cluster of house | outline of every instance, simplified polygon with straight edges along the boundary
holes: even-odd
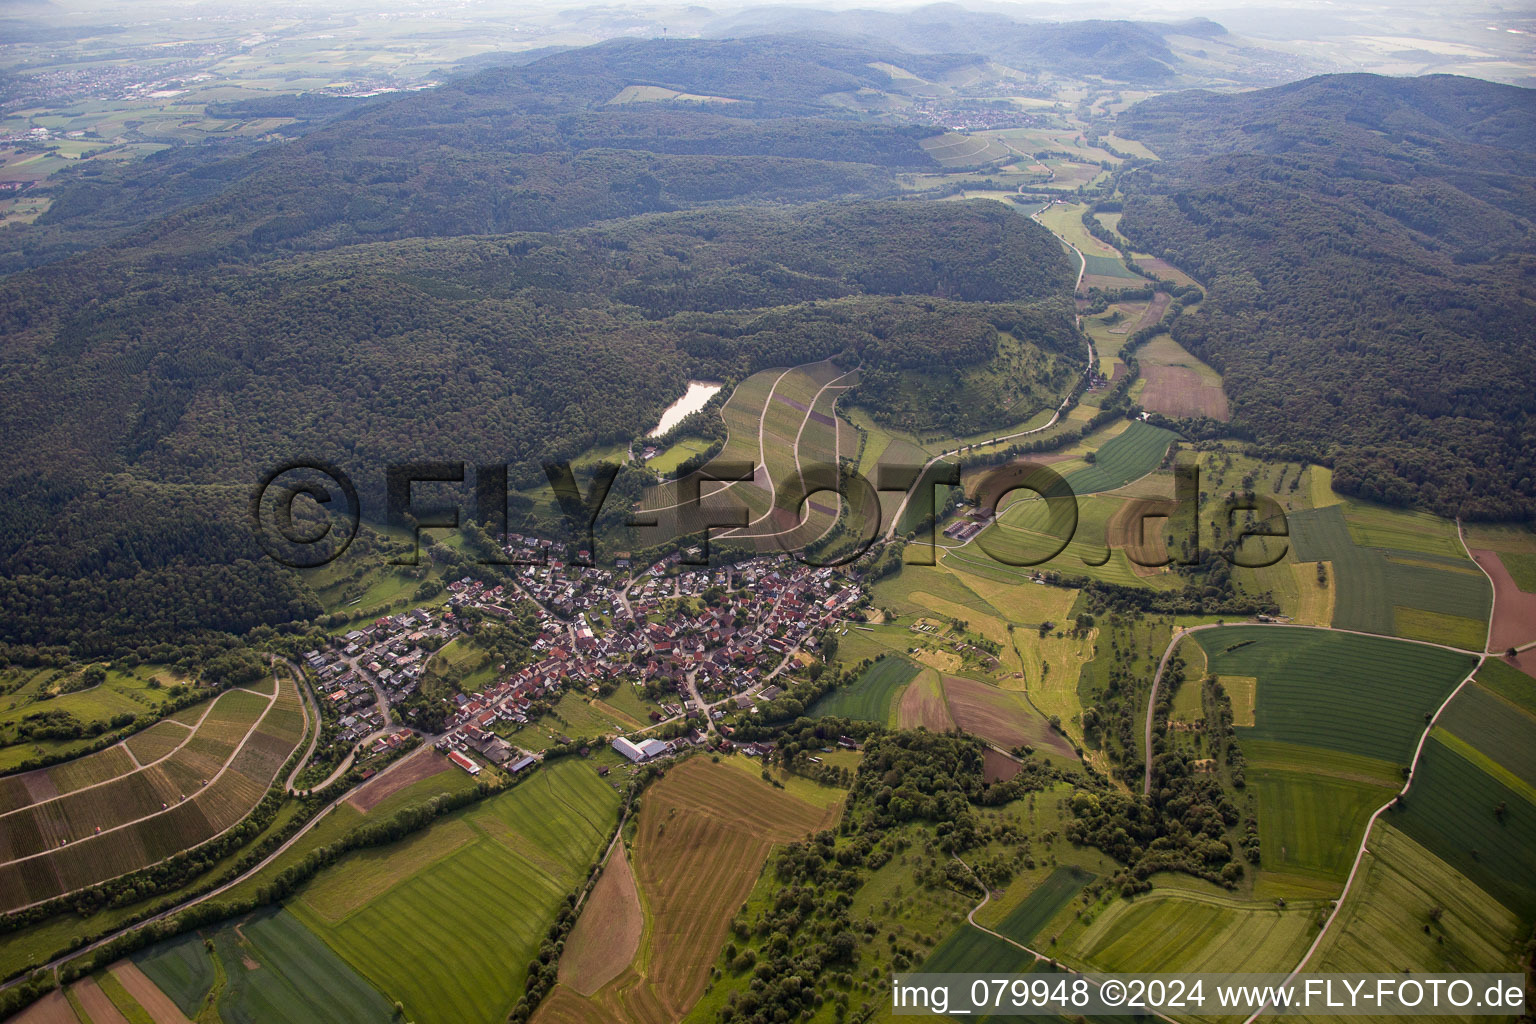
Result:
[[[429,609],[419,608],[409,612],[379,618],[366,628],[354,630],[334,640],[337,649],[308,651],[302,659],[318,679],[317,696],[340,713],[338,741],[351,744],[386,727],[385,711],[379,706],[381,696],[386,706],[396,704],[416,691],[430,651],[458,634],[451,612],[442,613],[440,622]]]
[[[833,568],[808,566],[785,555],[762,557],[727,567],[676,570],[680,555],[673,555],[638,573],[627,585],[608,570],[551,564],[522,566],[511,584],[492,586],[468,578],[449,584],[450,603],[513,615],[520,600],[535,603],[541,631],[530,646],[541,658],[473,695],[459,695],[438,746],[446,752],[476,752],[493,763],[515,767],[533,757],[495,735],[500,722],[514,728],[529,723],[533,702],[578,687],[598,692],[605,683],[648,686],[677,695],[676,704],[665,698],[650,716],[653,721],[707,710],[696,706],[693,692],[735,694],[738,707],[751,708],[753,700],[771,700],[781,692],[768,678],[796,650],[816,651],[818,634],[840,622],[863,595],[860,587]],[[706,739],[697,729],[692,736],[672,741],[624,739],[614,747],[632,761],[646,760]],[[702,597],[716,590],[712,603],[681,599]],[[717,720],[726,713],[716,707],[708,713]]]

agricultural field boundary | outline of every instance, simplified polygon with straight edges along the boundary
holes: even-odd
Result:
[[[1425,747],[1446,709],[1474,678],[1488,656],[1485,652],[1477,652],[1477,661],[1470,673],[1454,688],[1426,724],[1406,772],[1403,785],[1394,797],[1375,811],[1368,820],[1349,873],[1322,926],[1294,969],[1288,974],[1283,984],[1289,983],[1301,972],[1329,934],[1343,907],[1361,870],[1372,831],[1382,815],[1411,788]],[[1159,666],[1158,677],[1162,674],[1163,667],[1181,635],[1176,633]],[[1458,518],[1457,530],[1464,552],[1472,559],[1461,523]],[[1264,1006],[1243,1020],[1243,1024],[1254,1024],[1265,1011]],[[1490,604],[1489,623],[1490,636],[1493,608]],[[1147,786],[1150,787],[1150,758],[1148,764]],[[1148,734],[1150,738],[1151,713],[1149,709]],[[1157,686],[1155,679],[1153,689],[1154,703]],[[1150,756],[1150,740],[1147,747]]]

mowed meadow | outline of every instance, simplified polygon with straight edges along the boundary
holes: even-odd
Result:
[[[774,845],[799,840],[836,821],[842,792],[798,783],[787,789],[775,789],[756,775],[758,763],[737,756],[717,762],[697,756],[672,767],[643,796],[630,856],[646,926],[636,952],[623,932],[574,929],[566,953],[608,973],[618,966],[618,975],[588,998],[562,979],[533,1018],[542,1023],[623,1021],[668,1024],[683,1018],[703,994],[709,969],[724,942],[730,920],[752,890]]]
[[[294,683],[284,673],[274,694],[234,689],[163,722],[126,743],[54,768],[14,778],[4,791],[6,809],[0,821],[0,908],[15,909],[144,867],[198,845],[237,824],[262,799],[305,734],[305,712]],[[138,760],[135,749],[151,760]]]
[[[427,830],[385,847],[352,853],[324,872],[287,902],[292,914],[373,985],[404,1004],[409,1019],[425,1023],[504,1019],[522,993],[524,975],[561,903],[587,875],[616,823],[620,794],[584,761],[572,758],[553,762],[514,788],[444,818]]]

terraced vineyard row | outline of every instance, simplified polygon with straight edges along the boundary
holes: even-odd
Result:
[[[186,745],[154,765],[131,771],[111,782],[18,810],[2,820],[7,862],[0,865],[0,908],[13,909],[137,870],[200,844],[233,826],[258,803],[304,734],[304,714],[294,683],[285,678],[272,702],[241,690],[223,694]]]

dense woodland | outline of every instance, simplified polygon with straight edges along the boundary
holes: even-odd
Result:
[[[896,370],[918,368],[941,375],[1006,357],[1054,367],[1077,348],[1067,300],[1071,269],[1046,230],[1000,205],[863,202],[796,209],[726,209],[652,216],[571,232],[376,243],[205,269],[166,267],[150,278],[100,253],[18,274],[0,285],[6,474],[13,512],[1,529],[3,639],[18,643],[70,642],[96,652],[135,634],[162,640],[192,623],[235,632],[315,615],[319,607],[300,584],[260,559],[245,517],[247,495],[265,469],[294,457],[330,459],[351,473],[375,519],[381,514],[387,465],[437,459],[509,463],[513,487],[544,486],[541,463],[642,434],[691,377],[740,379],[757,370],[833,357],[869,368],[874,401]]]
[[[1234,426],[1263,446],[1301,446],[1335,466],[1334,485],[1345,493],[1472,518],[1528,518],[1536,513],[1536,365],[1530,360],[1531,324],[1536,321],[1536,92],[1481,81],[1441,76],[1409,80],[1334,75],[1247,94],[1179,93],[1148,100],[1122,115],[1117,130],[1143,140],[1167,160],[1124,173],[1123,233],[1208,283],[1208,298],[1199,311],[1177,322],[1175,338],[1221,371],[1234,408]]]

